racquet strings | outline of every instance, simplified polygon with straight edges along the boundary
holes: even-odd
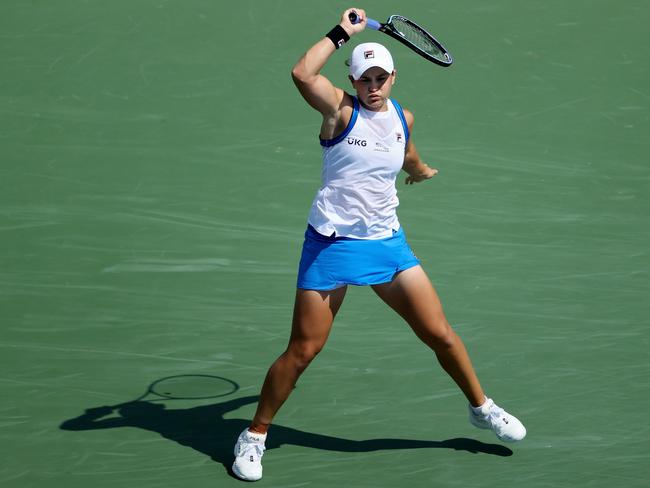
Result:
[[[431,56],[442,61],[447,61],[446,53],[440,49],[436,42],[434,42],[429,34],[418,26],[410,22],[406,19],[394,18],[391,23],[395,30],[407,40],[419,49]]]

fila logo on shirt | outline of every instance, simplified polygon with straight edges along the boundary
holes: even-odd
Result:
[[[396,139],[398,143],[401,143],[403,141],[403,137],[401,133],[397,132],[396,135]]]
[[[361,146],[366,147],[367,145],[367,141],[351,137],[348,137],[347,139],[347,143],[350,145]]]

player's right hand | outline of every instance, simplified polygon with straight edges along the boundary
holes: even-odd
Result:
[[[357,8],[349,8],[343,12],[341,19],[340,25],[345,29],[349,36],[353,36],[353,35],[362,31],[366,28],[367,20],[365,10]],[[354,12],[361,21],[353,25],[349,18],[349,14]]]

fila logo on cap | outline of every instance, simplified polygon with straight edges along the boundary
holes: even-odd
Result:
[[[369,51],[364,51],[364,59],[374,59],[374,50],[367,50]]]

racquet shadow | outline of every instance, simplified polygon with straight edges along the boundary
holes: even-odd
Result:
[[[206,455],[223,465],[232,477],[233,446],[241,431],[249,425],[249,421],[242,419],[225,419],[225,415],[243,406],[257,402],[259,395],[242,397],[218,403],[189,408],[169,409],[164,404],[138,400],[122,404],[115,407],[105,406],[89,408],[81,415],[63,422],[59,428],[68,431],[81,431],[129,427],[144,429],[158,434],[165,438],[191,448]],[[457,438],[439,441],[384,438],[361,440],[353,440],[298,430],[280,425],[274,425],[266,443],[267,451],[288,444],[337,452],[367,452],[383,450],[437,448],[493,455],[505,457],[514,454],[509,448],[496,444],[489,444],[466,438]]]

